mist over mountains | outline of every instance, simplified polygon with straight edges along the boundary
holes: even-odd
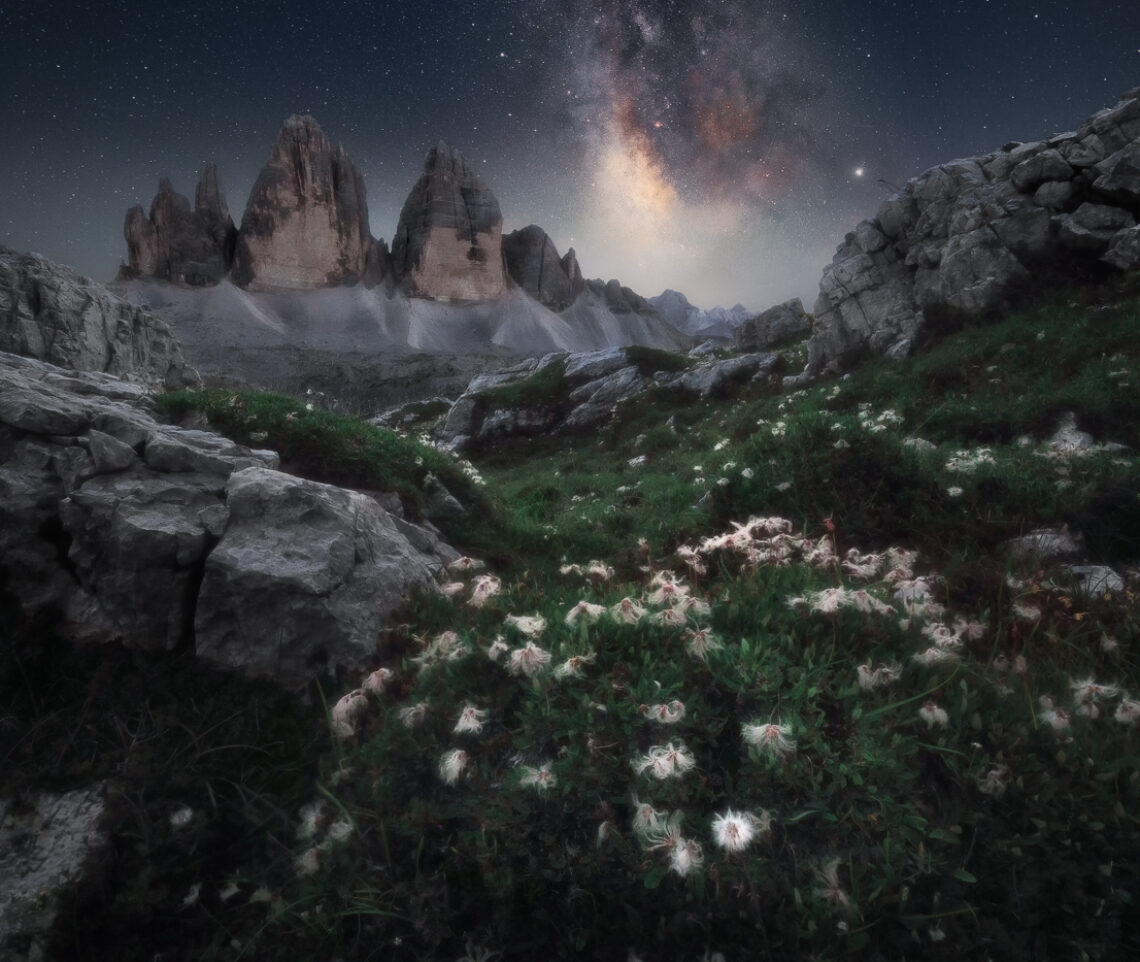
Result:
[[[240,223],[235,226],[213,165],[202,168],[193,206],[164,179],[148,213],[139,205],[127,212],[124,227],[128,258],[120,273],[121,289],[130,300],[164,311],[191,342],[200,339],[187,329],[193,318],[212,342],[223,326],[227,340],[275,340],[345,351],[507,352],[517,354],[596,349],[631,344],[673,349],[688,346],[688,337],[660,315],[653,304],[616,281],[586,280],[572,248],[562,255],[542,228],[533,225],[503,236],[500,202],[459,153],[441,142],[427,153],[423,171],[404,204],[391,245],[371,235],[363,177],[341,147],[332,145],[313,117],[294,115],[285,122],[246,204]]]

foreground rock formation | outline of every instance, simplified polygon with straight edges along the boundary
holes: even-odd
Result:
[[[233,266],[233,279],[240,285],[254,290],[319,288],[363,281],[372,247],[363,178],[341,146],[333,147],[313,117],[294,115],[287,119],[253,188],[242,219]]]
[[[123,232],[128,248],[128,264],[124,271],[127,276],[152,276],[177,283],[195,286],[215,284],[225,277],[232,262],[236,231],[222,192],[216,167],[207,163],[200,174],[193,211],[188,199],[175,191],[167,178],[162,178],[148,216],[138,204],[127,212]]]
[[[52,616],[61,634],[84,641],[116,641],[146,651],[192,646],[200,657],[218,665],[293,686],[340,667],[364,665],[373,657],[380,627],[412,587],[432,587],[436,569],[456,555],[431,532],[392,514],[370,496],[281,474],[274,452],[250,450],[211,433],[160,424],[148,413],[145,389],[106,375],[69,371],[35,360],[0,352],[0,580],[28,614]]]
[[[1032,288],[1088,273],[1130,270],[1140,266],[1140,90],[1127,92],[1115,107],[1098,112],[1077,130],[1032,143],[1013,143],[984,156],[952,161],[924,172],[883,204],[874,218],[861,222],[845,239],[821,279],[806,375],[844,367],[865,353],[906,356],[923,336],[932,317],[954,311],[983,312],[998,307],[1015,288]]]
[[[0,351],[32,357],[63,367],[99,372],[153,384],[176,387],[197,382],[197,374],[187,366],[181,347],[167,323],[151,313],[111,294],[104,286],[35,254],[21,254],[0,246]]]
[[[507,291],[502,256],[502,216],[497,198],[456,151],[441,142],[427,154],[423,172],[404,204],[392,245],[392,261],[394,274],[409,294],[448,300],[486,300],[500,297]]]
[[[479,443],[502,438],[567,433],[595,428],[610,420],[621,403],[633,400],[655,386],[704,398],[724,393],[730,386],[751,380],[766,380],[779,363],[775,354],[755,353],[724,359],[700,359],[684,370],[646,371],[647,365],[622,347],[581,353],[553,353],[540,358],[532,358],[506,368],[473,378],[463,395],[453,402],[439,429],[437,438],[442,445],[456,451]],[[544,398],[521,402],[496,390],[540,379],[548,385]]]

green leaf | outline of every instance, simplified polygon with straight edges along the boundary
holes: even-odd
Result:
[[[659,886],[666,873],[666,869],[659,867],[653,867],[647,873],[644,878],[643,882],[645,889],[654,890]]]
[[[977,879],[974,875],[964,868],[958,868],[953,872],[954,877],[968,884],[973,884],[977,882]]]

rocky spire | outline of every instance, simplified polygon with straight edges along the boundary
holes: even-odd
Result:
[[[428,152],[423,172],[403,206],[392,249],[393,270],[397,280],[413,295],[456,300],[486,300],[505,294],[506,286],[502,254],[502,216],[497,199],[457,152],[442,142]]]
[[[502,242],[505,263],[509,275],[526,293],[553,311],[561,311],[570,305],[586,287],[572,249],[561,259],[548,234],[538,226],[531,225],[504,236]]]
[[[293,115],[286,120],[248,200],[239,232],[232,275],[236,283],[254,289],[307,289],[354,283],[364,278],[373,241],[369,230],[365,185],[358,170],[341,147],[333,147],[312,116]]]
[[[128,245],[129,273],[135,276],[151,276],[195,286],[214,284],[224,277],[229,267],[234,227],[225,206],[213,165],[206,165],[197,192],[199,200],[196,209],[192,210],[188,199],[175,191],[169,179],[162,177],[148,217],[138,205],[128,211],[124,225],[124,235]]]

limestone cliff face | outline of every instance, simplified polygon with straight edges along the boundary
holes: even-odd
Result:
[[[906,356],[921,342],[930,317],[952,311],[983,313],[1002,307],[1013,293],[1069,279],[1140,268],[1140,88],[1125,93],[1119,103],[1094,115],[1077,130],[1032,143],[1012,143],[986,155],[952,161],[927,170],[882,204],[876,216],[857,225],[846,237],[822,275],[805,378],[827,369],[842,369],[866,353]]]
[[[162,178],[148,216],[138,204],[128,211],[124,225],[129,261],[127,273],[132,276],[151,276],[191,286],[216,285],[228,272],[233,252],[235,229],[222,193],[215,166],[207,163],[200,174],[194,209],[185,196],[176,192],[168,178]]]
[[[427,154],[424,171],[404,204],[392,248],[393,272],[398,282],[412,295],[450,300],[473,301],[493,299],[507,293],[502,253],[502,216],[497,199],[457,152],[441,142]]]
[[[558,312],[571,305],[586,286],[572,248],[561,259],[551,239],[539,226],[531,225],[504,236],[502,243],[505,262],[510,277],[529,295],[551,310]]]
[[[362,176],[342,148],[332,146],[313,117],[294,115],[285,122],[251,193],[241,223],[232,272],[233,281],[252,290],[307,289],[350,284],[366,279],[372,245],[367,212],[365,187]]]
[[[104,373],[149,384],[176,388],[197,382],[197,375],[187,364],[182,348],[168,324],[154,314],[111,294],[105,287],[37,254],[22,254],[0,246],[0,351],[33,358],[65,368]]]

